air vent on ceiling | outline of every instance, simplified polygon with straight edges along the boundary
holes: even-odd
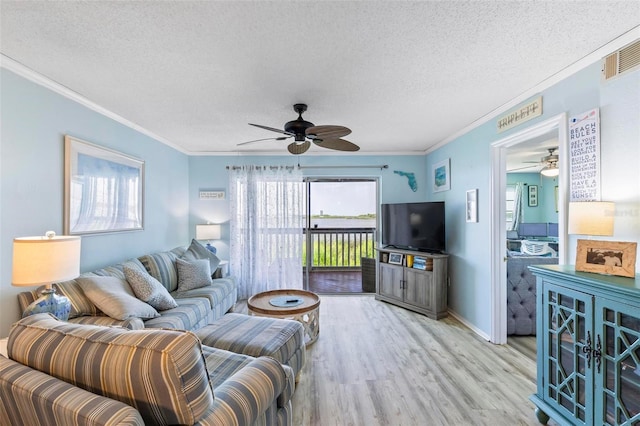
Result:
[[[640,40],[635,42],[613,53],[604,58],[602,74],[604,80],[608,80],[627,72],[637,68],[640,64]]]

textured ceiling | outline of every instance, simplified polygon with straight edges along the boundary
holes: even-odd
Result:
[[[286,153],[286,141],[269,141],[236,147],[239,142],[278,135],[246,124],[250,122],[279,128],[296,117],[291,105],[300,102],[310,105],[303,118],[318,125],[331,124],[348,126],[354,132],[345,138],[361,146],[361,153],[405,153],[425,151],[640,24],[639,1],[430,1],[418,2],[326,1],[284,2],[215,1],[65,2],[16,2],[0,1],[0,51],[6,56],[132,122],[187,153]],[[333,152],[314,146],[309,153]]]

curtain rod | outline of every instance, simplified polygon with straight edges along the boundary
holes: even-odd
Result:
[[[351,168],[349,169],[360,168],[367,168],[388,169],[389,166],[387,164],[381,165],[327,165],[321,166],[323,165],[314,166],[310,165],[306,166],[297,164],[298,169],[317,169],[319,168],[332,169]],[[257,168],[284,169],[292,169],[297,166],[252,166]],[[226,169],[236,170],[241,169],[248,166],[239,166],[233,165],[231,166],[226,166]]]
[[[274,165],[268,166],[269,165],[264,166],[256,165],[258,166],[250,165],[245,165],[241,166],[235,165],[231,165],[233,166],[226,166],[226,169],[237,170],[241,169],[245,167],[254,167],[258,169],[264,169],[266,170],[268,168],[273,170],[280,169],[285,169],[292,170],[297,166],[278,166]]]
[[[299,170],[300,169],[304,169],[323,168],[331,169],[346,168],[354,169],[355,168],[372,168],[387,169],[389,166],[385,164],[383,165],[341,165],[309,166],[298,165]]]

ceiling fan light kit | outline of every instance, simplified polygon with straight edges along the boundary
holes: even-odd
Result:
[[[558,166],[554,165],[552,166],[548,166],[542,169],[540,173],[544,176],[549,177],[555,177],[559,175],[559,171]]]
[[[358,151],[360,146],[341,138],[350,134],[351,130],[343,126],[329,125],[324,125],[316,126],[312,123],[303,119],[301,114],[307,110],[307,104],[294,104],[293,109],[298,115],[298,119],[287,122],[284,126],[284,130],[262,125],[250,123],[248,124],[257,127],[286,135],[281,137],[259,139],[241,143],[237,146],[268,140],[285,140],[293,137],[295,141],[287,146],[288,151],[294,155],[300,155],[307,151],[310,147],[312,142],[316,145],[323,148],[342,151]]]

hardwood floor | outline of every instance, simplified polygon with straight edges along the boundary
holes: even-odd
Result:
[[[318,294],[336,294],[363,293],[362,280],[362,273],[359,271],[313,271],[309,273],[309,290]]]
[[[507,340],[507,344],[511,346],[519,352],[526,356],[535,362],[536,360],[536,336],[508,336]]]
[[[533,404],[527,399],[535,390],[536,362],[509,345],[494,345],[485,341],[452,317],[438,321],[374,299],[372,295],[321,296],[319,339],[307,349],[307,361],[293,399],[294,425],[524,425],[537,425]]]

